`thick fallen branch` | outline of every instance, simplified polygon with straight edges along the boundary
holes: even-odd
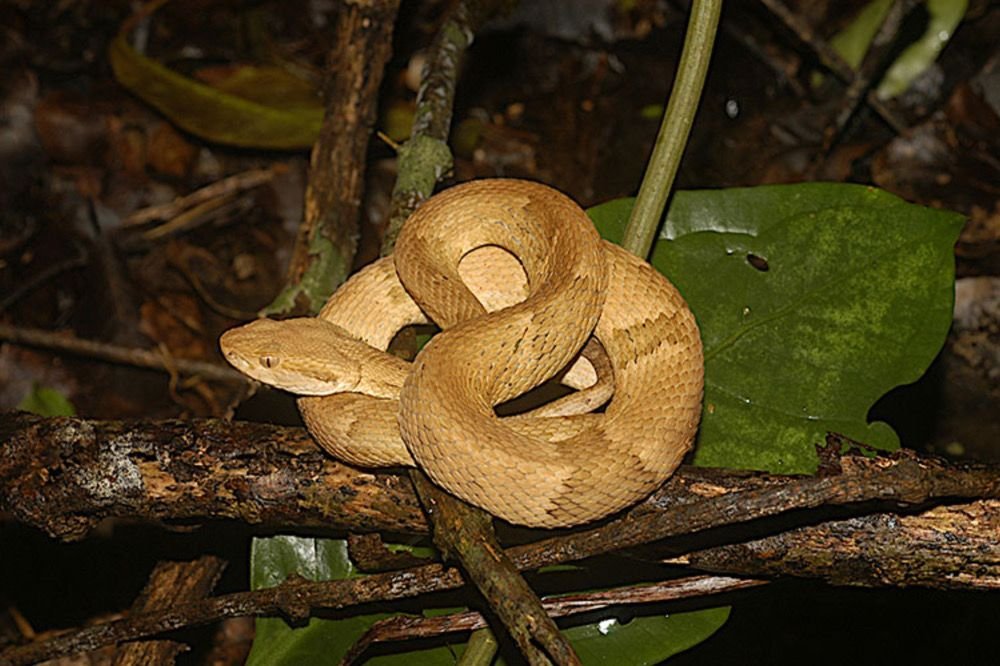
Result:
[[[124,517],[154,521],[202,521],[228,519],[286,529],[298,528],[427,534],[428,527],[406,476],[361,471],[336,462],[320,451],[303,429],[217,420],[132,422],[96,421],[73,418],[44,418],[25,413],[0,413],[0,506],[19,520],[64,540],[79,539],[106,517]],[[929,561],[918,567],[911,563],[904,578],[847,578],[856,567],[845,567],[835,583],[978,587],[976,579],[988,585],[1000,575],[1000,500],[1000,471],[995,467],[954,465],[904,452],[889,457],[844,456],[822,477],[796,477],[683,467],[655,495],[611,523],[537,543],[519,568],[530,568],[651,542],[661,538],[765,518],[793,510],[882,500],[881,504],[866,506],[869,522],[827,523],[842,540],[850,529],[859,536],[849,551],[872,562],[892,552],[876,550],[894,541],[896,554],[927,552]],[[783,532],[809,523],[789,551],[799,561],[814,553],[820,561],[809,575],[832,576],[821,564],[831,559],[831,540],[806,538],[825,517],[809,512],[777,525],[761,524],[756,535]],[[722,566],[722,551],[704,550],[701,559],[692,554],[691,564],[724,573],[789,574],[802,566],[782,566],[783,558],[768,557],[768,570],[748,570],[749,562]],[[916,505],[938,498],[985,500],[918,512],[897,511],[901,503]],[[950,552],[969,556],[964,566],[956,559],[930,556]],[[768,554],[766,540],[753,547]],[[713,544],[735,539],[719,534]],[[744,531],[739,541],[753,537]]]
[[[225,568],[226,562],[214,556],[207,555],[191,562],[160,562],[154,569],[147,584],[132,608],[131,613],[135,614],[179,605],[183,602],[206,598],[212,590]],[[162,641],[130,642],[120,647],[111,666],[157,666],[174,664],[177,655],[189,648],[182,643]]]
[[[875,514],[834,521],[787,531],[742,543],[718,546],[664,561],[671,564],[684,564],[701,570],[753,576],[795,576],[821,579],[836,585],[867,586],[919,586],[946,589],[1000,590],[1000,500],[984,500],[956,505],[937,506],[915,515]]]
[[[20,520],[65,541],[82,538],[104,518],[129,516],[148,521],[202,521],[220,518],[267,526],[420,533],[427,532],[425,519],[407,478],[385,473],[363,472],[333,461],[317,447],[304,429],[217,420],[131,422],[97,421],[69,418],[46,419],[25,413],[0,414],[0,505]]]

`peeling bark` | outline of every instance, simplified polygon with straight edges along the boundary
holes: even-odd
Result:
[[[198,521],[221,518],[274,527],[326,528],[365,531],[426,532],[426,523],[408,480],[392,474],[365,472],[334,462],[317,447],[304,429],[217,420],[135,422],[97,421],[69,418],[46,419],[25,413],[0,414],[0,503],[18,519],[63,540],[81,539],[104,518],[127,516],[149,521]]]
[[[842,456],[824,477],[798,477],[683,467],[654,495],[615,520],[532,544],[519,555],[518,568],[530,568],[643,544],[668,537],[754,521],[738,530],[719,530],[667,542],[673,554],[690,553],[669,561],[712,572],[758,576],[796,575],[821,578],[840,585],[911,585],[947,589],[996,589],[1000,574],[1000,474],[996,467],[954,465],[902,452],[886,457]],[[197,522],[224,518],[281,529],[314,529],[427,534],[429,528],[406,475],[358,470],[332,460],[313,443],[304,429],[219,420],[132,422],[94,421],[72,418],[44,418],[25,413],[0,414],[0,506],[18,519],[63,540],[81,539],[104,518]],[[801,509],[847,504],[856,516],[830,515]],[[923,504],[933,499],[953,501],[935,508]]]

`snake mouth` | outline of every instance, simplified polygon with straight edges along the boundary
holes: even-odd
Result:
[[[224,359],[238,371],[258,381],[262,381],[259,376],[259,372],[260,366],[252,362],[242,354],[237,351],[239,346],[236,342],[239,337],[239,333],[238,328],[230,331],[226,331],[220,338],[220,347]]]
[[[223,352],[225,360],[239,372],[248,376],[257,381],[262,381],[256,371],[259,367],[232,350]]]

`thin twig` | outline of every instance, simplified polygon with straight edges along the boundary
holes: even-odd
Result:
[[[248,384],[253,380],[228,367],[210,362],[170,357],[161,352],[123,346],[90,340],[39,329],[19,327],[8,324],[0,323],[0,342],[4,342],[70,354],[96,360],[131,366],[184,374],[227,383]]]
[[[123,222],[123,226],[135,226],[158,220],[173,220],[185,212],[207,202],[258,187],[271,181],[277,175],[287,170],[287,165],[276,164],[268,168],[250,170],[223,178],[186,195],[179,197],[168,203],[155,205],[140,209],[128,216]]]
[[[579,659],[568,641],[545,611],[539,599],[502,548],[494,532],[492,518],[488,513],[455,498],[433,485],[418,469],[411,477],[433,525],[435,543],[446,557],[458,560],[471,580],[479,590],[530,664],[548,664],[550,659],[556,664],[580,664]]]
[[[897,34],[904,19],[917,4],[917,0],[895,0],[887,13],[868,50],[861,65],[843,97],[840,108],[825,131],[823,144],[819,158],[825,157],[837,143],[855,114],[861,102],[888,65],[887,60],[894,42],[893,37]]]
[[[824,67],[843,83],[849,86],[854,80],[855,74],[853,69],[827,41],[817,36],[809,25],[793,12],[780,0],[758,0],[770,13],[776,17],[806,46],[810,49]],[[908,126],[904,119],[900,118],[874,91],[869,91],[865,98],[867,104],[897,134],[904,132]]]
[[[584,613],[606,610],[613,607],[666,602],[694,598],[699,598],[738,591],[768,584],[766,580],[703,575],[647,584],[640,584],[620,587],[608,590],[550,597],[542,600],[543,608],[550,617],[568,617]],[[345,665],[354,663],[371,644],[435,637],[451,633],[471,631],[475,632],[489,625],[481,613],[474,610],[435,617],[397,616],[377,622],[358,640],[341,662]]]

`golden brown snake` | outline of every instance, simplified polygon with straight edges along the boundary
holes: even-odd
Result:
[[[605,517],[645,497],[674,471],[691,445],[699,419],[703,382],[702,347],[695,320],[679,293],[659,272],[617,246],[600,239],[586,214],[567,197],[545,186],[521,180],[493,179],[459,185],[429,199],[406,222],[393,254],[358,272],[331,297],[317,318],[257,321],[225,333],[220,342],[227,360],[254,379],[300,394],[299,406],[311,434],[336,458],[362,466],[419,465],[435,482],[457,496],[511,522],[536,527],[566,527]],[[562,383],[582,390],[550,408],[507,418],[498,418],[494,407],[533,389],[563,371]],[[426,345],[412,365],[383,352],[401,327],[432,322],[444,329]],[[607,397],[594,371],[579,354],[585,343],[596,367],[605,353],[612,369],[613,396],[601,413],[582,413]]]

